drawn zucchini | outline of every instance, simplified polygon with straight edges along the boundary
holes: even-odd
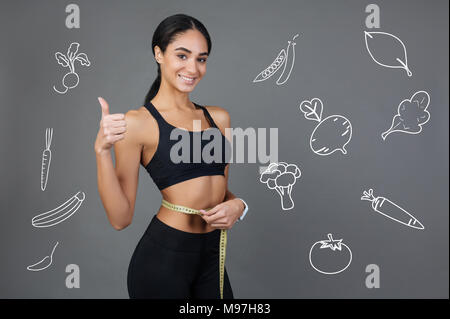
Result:
[[[33,217],[32,221],[32,225],[36,227],[49,227],[57,224],[63,221],[73,215],[78,209],[81,205],[85,198],[85,192],[78,192],[70,198],[64,203],[50,211],[43,213]]]

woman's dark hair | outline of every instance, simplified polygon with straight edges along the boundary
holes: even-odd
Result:
[[[203,34],[207,42],[208,50],[208,55],[211,50],[211,42],[209,34],[204,25],[199,21],[193,17],[183,14],[175,14],[164,19],[158,26],[153,34],[152,43],[152,50],[154,57],[155,55],[154,47],[157,45],[162,51],[164,53],[168,45],[172,42],[176,36],[189,30],[197,30]],[[157,77],[151,86],[145,98],[144,105],[147,105],[156,95],[159,89],[161,81],[161,72],[159,63],[156,62],[158,69],[158,75]]]

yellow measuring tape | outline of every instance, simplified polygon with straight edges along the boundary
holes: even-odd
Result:
[[[222,300],[223,298],[224,273],[225,259],[226,255],[227,233],[227,229],[221,229],[220,240],[219,270],[220,276],[220,294]],[[162,206],[172,210],[184,213],[191,214],[203,214],[198,210],[187,207],[170,203],[163,199],[162,202]],[[204,210],[206,211],[210,210],[212,208],[209,208]]]

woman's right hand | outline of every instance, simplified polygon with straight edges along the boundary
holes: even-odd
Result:
[[[109,114],[109,106],[107,102],[103,98],[99,97],[98,99],[101,106],[102,111],[102,115],[100,123],[100,127],[97,136],[94,147],[97,154],[101,154],[109,151],[113,147],[114,143],[124,138],[124,134],[126,130],[126,126],[125,115],[122,113]]]

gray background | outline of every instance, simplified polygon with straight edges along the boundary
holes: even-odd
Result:
[[[259,163],[231,164],[229,189],[248,202],[250,209],[245,221],[234,226],[229,233],[226,265],[236,298],[449,298],[448,97],[448,1],[377,1],[381,11],[381,26],[379,30],[397,35],[406,44],[412,77],[408,78],[404,70],[383,68],[371,59],[364,45],[365,6],[373,2],[356,1],[165,1],[77,1],[81,11],[81,29],[67,29],[65,8],[69,1],[2,1],[0,13],[1,50],[0,55],[1,147],[0,298],[127,298],[126,273],[133,250],[160,204],[161,194],[141,166],[134,222],[120,233],[110,226],[97,191],[94,145],[101,114],[97,96],[108,99],[111,112],[123,112],[140,107],[146,93],[156,74],[156,68],[150,48],[151,38],[156,27],[165,17],[177,13],[190,14],[204,23],[212,38],[212,50],[206,75],[191,95],[192,100],[204,105],[218,105],[229,110],[233,127],[279,127],[279,160],[297,164],[303,172],[293,189],[294,210],[282,211],[278,194],[259,181]],[[353,138],[347,146],[348,155],[317,156],[309,147],[309,138],[316,123],[304,119],[298,108],[301,100],[320,97],[324,104],[324,115],[340,114],[349,118],[353,126]],[[392,133],[384,143],[379,134],[388,128],[400,102],[420,90],[429,91],[431,118],[419,135]],[[354,261],[346,271],[332,277],[318,273],[309,265],[308,252],[314,242],[324,239],[329,232],[351,247]],[[56,94],[51,87],[60,84],[66,70],[56,63],[53,53],[66,50],[74,40],[80,43],[80,52],[86,52],[93,65],[76,69],[80,77],[79,86],[63,95]],[[385,196],[408,210],[426,226],[425,231],[418,231],[391,221],[372,211],[369,203],[360,200],[362,191],[371,187],[377,196]],[[252,80],[278,53],[297,32],[296,61],[290,79],[282,87],[275,84],[275,79],[254,84]],[[66,221],[48,229],[31,226],[31,217],[57,206],[79,190],[86,192],[86,199],[78,212]],[[53,127],[52,160],[46,191],[40,189],[40,170],[46,127]],[[79,265],[81,273],[81,289],[68,289],[65,285],[65,266],[72,263]],[[380,289],[367,289],[365,267],[373,262],[381,268],[381,285]],[[32,272],[25,268],[49,254],[56,241],[53,265],[44,271]]]

